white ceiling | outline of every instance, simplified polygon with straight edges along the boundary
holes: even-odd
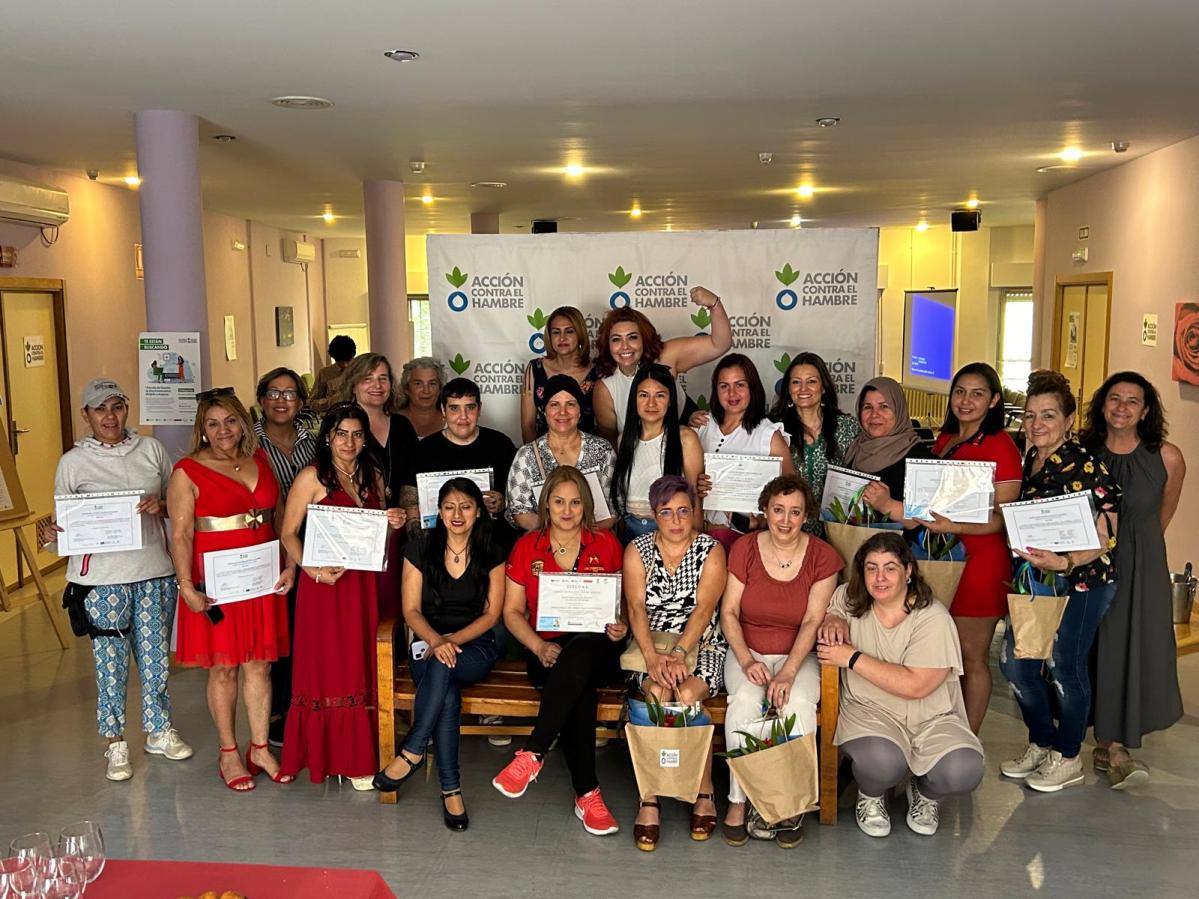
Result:
[[[96,167],[106,181],[134,172],[133,112],[146,108],[176,108],[200,115],[205,207],[323,236],[361,234],[361,180],[398,179],[437,197],[431,207],[410,203],[409,230],[464,231],[471,211],[499,211],[504,232],[538,217],[563,217],[562,230],[683,229],[782,226],[796,212],[815,225],[914,224],[924,210],[934,225],[976,191],[988,225],[1030,222],[1033,202],[1044,191],[1199,132],[1199,4],[1191,0],[1006,0],[908,0],[904,3],[677,0],[389,2],[385,0],[163,3],[159,0],[43,0],[6,4],[0,24],[0,157],[80,171]],[[335,108],[317,113],[276,109],[268,101],[281,94],[315,94],[335,101]],[[1075,170],[1036,174],[1070,143],[1088,152]],[[396,64],[381,55],[393,46],[419,50],[419,62]],[[560,174],[569,160],[597,169],[575,184]],[[812,200],[798,200],[793,189],[808,176],[818,189]],[[506,191],[471,189],[476,180],[507,180]],[[827,131],[813,123],[819,115],[840,115],[843,124]],[[1131,141],[1131,152],[1117,157],[1107,146],[1114,139]],[[427,160],[423,176],[409,175],[410,159]],[[332,226],[318,218],[327,203],[339,217]],[[646,212],[638,223],[626,214],[636,200]],[[217,132],[237,135],[230,145],[210,140]],[[756,160],[762,150],[775,154],[769,167]]]

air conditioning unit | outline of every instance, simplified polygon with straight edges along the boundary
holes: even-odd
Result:
[[[0,178],[0,220],[38,227],[60,226],[69,220],[69,202],[67,193],[59,189],[11,178]]]
[[[304,264],[313,262],[316,257],[316,245],[287,238],[283,238],[282,243],[282,258],[283,262]]]

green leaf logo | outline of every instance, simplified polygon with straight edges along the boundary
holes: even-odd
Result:
[[[699,395],[696,399],[696,404],[697,408],[703,411],[708,411],[710,407],[705,395]]]
[[[780,358],[774,362],[774,365],[779,372],[785,374],[789,367],[791,362],[791,358],[789,353],[784,353]]]
[[[626,286],[632,278],[632,273],[626,273],[622,266],[618,266],[615,272],[609,273],[608,277],[610,281],[616,288],[620,289]]]
[[[711,315],[706,307],[701,307],[697,313],[691,315],[690,318],[696,326],[702,330],[710,325],[711,321]]]
[[[799,278],[800,272],[794,271],[790,263],[787,263],[782,270],[774,272],[776,277],[784,286],[789,286]]]
[[[540,308],[536,308],[533,315],[526,316],[527,320],[532,327],[537,330],[543,329],[547,320],[546,316]]]
[[[461,375],[468,369],[471,364],[471,360],[464,360],[461,353],[457,353],[453,359],[449,363],[451,368],[456,374]]]
[[[455,288],[460,288],[465,284],[468,279],[468,274],[460,271],[456,265],[451,273],[446,273],[446,280]]]

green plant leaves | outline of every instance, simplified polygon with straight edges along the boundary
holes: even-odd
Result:
[[[468,274],[460,271],[459,267],[455,266],[451,273],[446,273],[446,280],[455,288],[460,288],[465,284],[468,279]]]
[[[457,353],[453,359],[449,363],[451,368],[456,374],[461,375],[470,367],[472,361],[463,359],[461,353]]]
[[[706,396],[700,394],[695,400],[697,408],[702,411],[709,411],[710,407]]]
[[[538,330],[542,329],[546,323],[547,319],[541,308],[536,308],[533,315],[527,316],[527,320],[532,327]]]
[[[780,358],[773,363],[776,369],[781,373],[785,374],[790,366],[791,362],[791,357],[789,353],[784,353]]]
[[[702,329],[708,327],[711,322],[711,316],[707,308],[705,307],[699,309],[697,313],[690,315],[692,321],[698,328]]]
[[[618,288],[623,288],[632,280],[632,273],[626,273],[622,266],[618,266],[616,271],[608,274],[608,278],[613,285]]]
[[[785,286],[789,286],[795,282],[799,277],[800,273],[794,270],[789,262],[780,270],[775,272],[776,278]]]

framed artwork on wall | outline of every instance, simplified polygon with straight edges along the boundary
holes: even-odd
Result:
[[[1173,337],[1172,356],[1172,380],[1199,386],[1199,302],[1180,302],[1176,304]]]
[[[276,329],[276,341],[278,347],[288,347],[294,345],[294,313],[292,305],[275,307]]]

